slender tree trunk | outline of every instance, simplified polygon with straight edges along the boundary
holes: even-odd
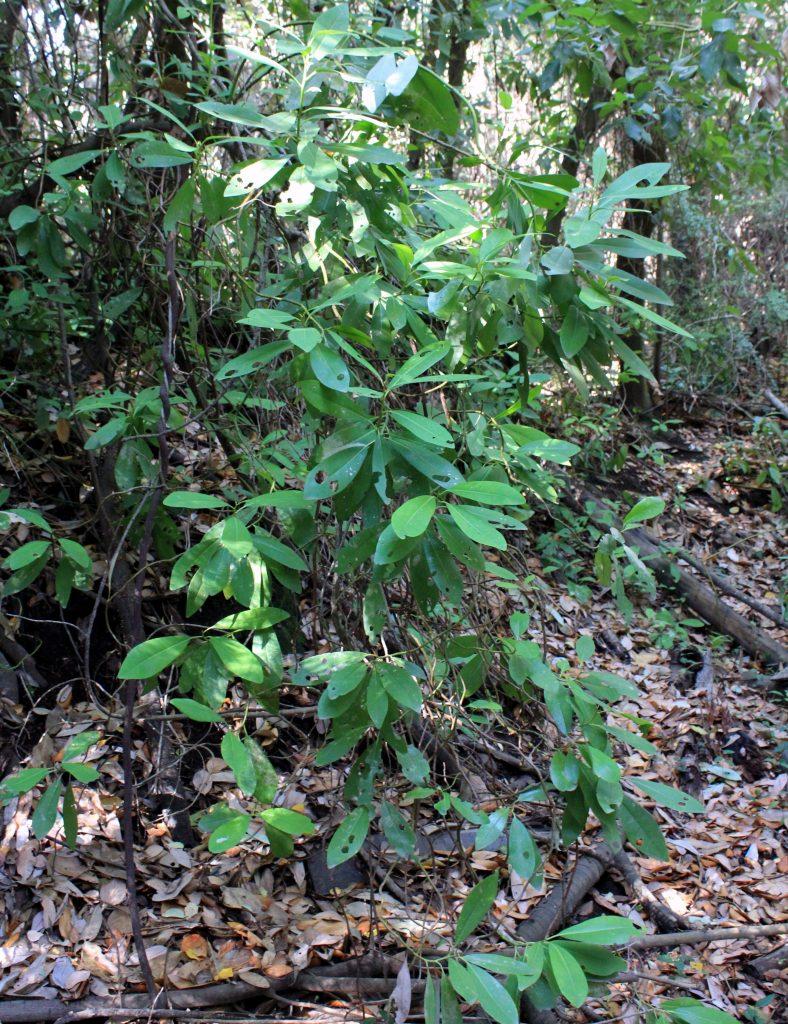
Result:
[[[14,37],[19,26],[20,16],[23,6],[22,0],[6,0],[0,7],[0,127],[4,136],[8,137],[17,131],[19,117],[19,106],[15,94],[15,85],[12,74],[12,67],[14,48]]]

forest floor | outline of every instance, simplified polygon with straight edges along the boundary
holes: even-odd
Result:
[[[318,832],[297,844],[295,858],[275,862],[254,838],[222,855],[209,854],[205,842],[187,850],[152,817],[141,786],[136,873],[148,954],[156,981],[175,991],[231,981],[260,989],[233,1012],[285,1019],[341,1020],[379,1014],[386,993],[361,997],[299,980],[295,974],[325,962],[344,963],[371,950],[394,954],[405,944],[424,953],[445,950],[460,906],[479,873],[506,866],[501,852],[473,849],[473,838],[445,842],[445,822],[422,805],[412,810],[420,832],[433,843],[421,867],[405,865],[374,845],[333,875],[326,872],[323,850],[340,816],[339,796],[344,765],[316,768],[313,757],[319,738],[312,695],[294,688],[283,690],[280,717],[254,711],[246,720],[283,775],[283,804],[310,814]],[[640,695],[620,708],[651,723],[659,756],[625,753],[625,769],[693,793],[706,805],[702,817],[655,808],[670,848],[669,862],[633,856],[646,888],[693,927],[786,923],[788,852],[783,845],[788,739],[784,700],[765,684],[753,660],[664,594],[640,602],[628,624],[612,599],[588,578],[590,601],[532,547],[526,564],[538,583],[539,601],[522,596],[532,615],[530,632],[551,658],[562,657],[582,632],[597,639],[591,666],[619,674],[637,685]],[[1,738],[17,752],[6,771],[55,759],[69,737],[92,727],[104,736],[87,757],[101,765],[100,782],[78,792],[79,832],[76,851],[68,850],[58,827],[42,842],[30,830],[37,793],[28,793],[4,807],[0,836],[0,1021],[6,1000],[35,998],[70,1000],[145,991],[131,940],[128,889],[118,817],[122,805],[121,696],[109,697],[103,711],[68,683],[25,699],[0,699]],[[784,520],[771,506],[771,489],[746,470],[746,452],[758,447],[749,419],[706,412],[696,422],[650,440],[648,457],[631,458],[612,486],[668,498],[684,495],[680,512],[672,505],[655,530],[720,570],[740,591],[778,607],[785,574]],[[780,939],[762,938],[631,952],[624,980],[599,990],[572,1019],[636,1021],[663,996],[692,995],[756,1024],[785,1019],[787,986],[777,972],[762,978],[745,970],[748,961],[779,946]],[[515,795],[547,759],[538,725],[525,712],[519,732],[511,719],[483,737],[464,736],[458,749],[477,805],[491,811],[505,794]],[[570,870],[577,851],[559,852],[543,839],[544,819],[533,826],[547,859],[543,889],[506,876],[488,927],[471,940],[478,952],[500,949],[551,886]],[[206,727],[178,721],[195,810],[222,799],[241,807],[245,802]],[[653,931],[641,901],[611,872],[592,889],[575,915],[624,914]],[[503,628],[520,598],[493,588],[484,597]],[[154,773],[152,753],[140,728],[133,748],[138,779]],[[781,630],[734,601],[763,631],[780,638]],[[578,846],[594,844],[593,824]]]

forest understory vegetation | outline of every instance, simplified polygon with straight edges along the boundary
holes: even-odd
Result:
[[[0,1],[0,558],[0,1023],[143,1020],[592,1024],[779,1024],[788,1010],[785,816],[788,650],[785,536],[788,300],[785,291],[784,72],[788,42],[777,3],[642,4],[636,0],[367,4],[5,0]]]

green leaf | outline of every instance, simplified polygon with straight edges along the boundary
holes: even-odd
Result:
[[[339,669],[331,674],[326,685],[326,692],[332,701],[355,690],[366,676],[368,671],[367,665],[363,662],[348,665]]]
[[[462,1000],[472,1004],[478,1002],[479,994],[476,982],[469,968],[450,958],[448,965],[448,972],[452,987]]]
[[[614,945],[625,942],[629,938],[641,930],[630,920],[626,918],[608,915],[600,915],[569,927],[558,933],[556,937],[567,940],[572,939],[582,942],[603,945]]]
[[[426,784],[429,777],[429,763],[423,753],[415,745],[408,745],[404,751],[397,750],[396,755],[404,776],[415,786]]]
[[[374,675],[378,678],[389,695],[400,706],[417,712],[421,709],[422,701],[422,695],[421,688],[406,669],[400,666],[383,662],[377,662],[373,668]]]
[[[458,944],[464,941],[479,925],[492,907],[498,893],[499,883],[499,874],[497,870],[484,879],[471,890],[466,899],[456,925],[454,941]]]
[[[170,703],[178,711],[194,721],[203,722],[217,722],[222,721],[222,717],[214,710],[190,698],[171,698]]]
[[[276,341],[248,351],[230,360],[221,367],[216,374],[216,381],[220,382],[230,379],[234,380],[258,371],[290,348],[286,341]]]
[[[92,765],[81,762],[67,761],[63,761],[61,767],[69,774],[80,782],[86,784],[94,781],[99,778],[99,773],[96,768]]]
[[[683,813],[704,813],[705,808],[699,801],[690,795],[680,790],[655,781],[630,777],[628,781],[632,782],[635,786],[658,804]]]
[[[88,551],[79,543],[67,538],[60,538],[59,545],[66,556],[79,567],[88,572],[92,571],[93,565],[91,557]]]
[[[48,164],[45,171],[52,177],[64,177],[75,172],[101,155],[102,151],[95,149],[91,149],[59,158]]]
[[[572,248],[578,248],[586,245],[598,238],[602,230],[602,225],[596,221],[580,215],[567,217],[563,225],[565,238],[568,246]]]
[[[67,847],[73,851],[76,847],[78,822],[76,804],[72,787],[69,783],[65,789],[63,798],[62,813],[64,829],[64,836]]]
[[[127,654],[119,668],[118,679],[148,679],[157,675],[174,662],[184,653],[190,642],[190,637],[177,635],[152,638],[138,645]]]
[[[315,823],[304,814],[284,807],[266,808],[261,814],[262,820],[268,825],[288,835],[294,836],[311,835],[315,830]]]
[[[243,317],[238,320],[238,323],[258,328],[273,330],[281,330],[292,321],[293,316],[285,311],[268,308],[257,308],[251,310]]]
[[[254,161],[246,165],[229,179],[224,191],[224,195],[229,198],[245,195],[253,191],[261,189],[279,173],[289,163],[289,158],[265,158]]]
[[[421,495],[407,501],[394,512],[391,519],[391,524],[395,532],[400,538],[417,537],[424,533],[429,525],[437,505],[435,497],[431,495]]]
[[[311,350],[309,357],[311,367],[320,383],[333,391],[344,392],[348,391],[350,384],[350,376],[347,366],[342,358],[332,349],[321,343]]]
[[[527,828],[518,818],[514,817],[510,826],[507,856],[509,866],[523,879],[534,884],[541,865],[541,859],[538,848],[532,836]]]
[[[384,590],[381,584],[371,581],[364,594],[362,608],[362,614],[364,630],[371,642],[376,642],[380,636],[388,621],[389,610]]]
[[[594,186],[597,188],[604,178],[607,170],[607,153],[600,144],[595,151],[592,158],[592,173]]]
[[[250,815],[243,813],[236,813],[222,821],[212,832],[208,841],[209,852],[216,853],[224,852],[236,846],[243,840],[247,833],[251,819]]]
[[[214,509],[223,507],[227,505],[226,500],[216,495],[206,494],[193,491],[174,491],[165,497],[162,503],[167,508],[179,508],[192,510],[203,509]]]
[[[48,776],[50,769],[34,767],[30,767],[21,770],[13,775],[6,777],[0,784],[0,792],[4,791],[16,795],[21,795],[28,792],[36,786]]]
[[[323,336],[321,332],[315,328],[293,328],[288,331],[288,338],[293,344],[304,352],[311,352],[320,344]]]
[[[567,754],[557,749],[552,756],[550,766],[550,778],[558,790],[562,792],[572,792],[577,788],[579,780],[580,762],[571,754]]]
[[[452,436],[448,430],[434,420],[413,412],[405,410],[392,410],[389,415],[401,426],[416,438],[441,449],[453,446],[454,442]]]
[[[594,639],[586,634],[582,634],[576,639],[575,647],[578,658],[583,662],[587,662],[594,656],[595,650]]]
[[[424,999],[424,1024],[441,1024],[440,985],[438,979],[428,975],[425,982]]]
[[[27,205],[22,204],[14,208],[8,216],[9,225],[11,229],[18,232],[23,228],[39,219],[40,215],[39,211]]]
[[[443,342],[428,346],[409,358],[393,375],[389,384],[389,390],[393,390],[410,385],[415,381],[426,371],[446,356],[450,350],[450,344]]]
[[[298,572],[308,571],[308,566],[301,556],[286,545],[266,532],[258,528],[254,538],[254,545],[266,561],[270,561],[294,570]]]
[[[567,950],[580,964],[587,975],[593,975],[599,977],[608,977],[626,969],[626,959],[613,953],[605,947],[573,940],[566,945]]]
[[[638,304],[620,295],[616,295],[614,300],[617,304],[625,306],[656,325],[685,338],[692,339],[693,335],[678,325],[647,307]]]
[[[465,959],[469,964],[473,964],[493,973],[515,976],[519,978],[530,978],[534,981],[538,978],[541,972],[541,968],[516,957],[497,954],[484,954],[474,953],[466,956]]]
[[[265,752],[258,742],[252,736],[245,736],[243,740],[244,745],[250,756],[254,770],[256,779],[253,795],[260,803],[271,803],[275,798],[279,785],[278,775]]]
[[[58,807],[62,785],[59,779],[49,785],[40,797],[32,817],[32,829],[36,838],[42,839],[47,835],[54,825],[57,817]]]
[[[249,555],[255,545],[252,535],[242,520],[237,517],[233,516],[223,521],[221,525],[221,532],[219,536],[219,542],[230,554],[235,559],[241,559]]]
[[[464,481],[451,488],[452,493],[462,498],[482,504],[494,506],[502,506],[521,505],[525,504],[525,499],[521,492],[510,485],[494,481]]]
[[[438,131],[450,136],[459,130],[459,114],[450,90],[440,78],[424,67],[420,67],[401,96],[394,101],[396,109],[400,111],[405,120],[419,130],[427,132]]]
[[[560,944],[549,942],[547,946],[548,961],[560,993],[575,1007],[581,1006],[588,996],[589,988],[585,974],[577,960]]]
[[[736,1018],[724,1011],[691,998],[676,998],[678,999],[663,1000],[659,1006],[659,1010],[668,1013],[670,1017],[686,1024],[740,1024]]]
[[[479,1003],[489,1016],[499,1024],[519,1024],[519,1013],[514,1001],[509,993],[499,981],[476,964],[470,964],[469,970],[477,990]]]
[[[322,56],[336,49],[344,39],[349,30],[349,10],[347,4],[343,3],[328,7],[321,12],[314,22],[308,40],[308,46],[315,57]]]
[[[499,530],[492,526],[482,511],[472,506],[448,504],[446,507],[453,521],[466,537],[477,543],[500,550],[506,550],[507,544],[505,537]]]
[[[441,975],[440,986],[440,1024],[463,1024],[463,1019],[450,977],[445,973]],[[451,970],[451,965],[455,961],[449,961],[449,970]],[[457,965],[462,970],[467,970],[458,964]]]
[[[227,732],[223,737],[221,743],[221,756],[233,772],[239,787],[246,796],[254,795],[257,784],[257,776],[251,755],[238,735],[233,732]]]
[[[632,507],[626,515],[623,521],[623,528],[625,529],[638,523],[652,519],[660,515],[664,512],[666,505],[664,499],[653,496],[642,498]]]
[[[329,844],[327,851],[327,863],[329,868],[333,868],[353,857],[361,848],[366,838],[370,823],[370,813],[367,807],[358,807],[347,816],[336,830]]]
[[[251,651],[238,641],[230,637],[211,637],[209,643],[227,670],[233,675],[254,683],[263,683],[263,667],[261,662]]]
[[[412,827],[396,806],[384,800],[381,804],[380,818],[384,834],[394,851],[403,859],[410,859],[414,854],[416,847],[416,836]]]
[[[569,309],[560,329],[559,336],[562,351],[567,358],[572,358],[583,349],[588,338],[589,331],[586,319],[574,304]]]
[[[242,611],[228,615],[217,621],[211,628],[231,631],[252,630],[267,630],[290,617],[288,612],[269,606],[267,607],[255,608]]]
[[[441,456],[423,446],[419,447],[410,441],[406,443],[400,440],[392,441],[392,443],[405,460],[418,472],[437,486],[448,489],[454,487],[462,481],[462,475],[454,465]]]
[[[4,566],[12,571],[17,571],[31,564],[47,552],[51,545],[51,541],[41,540],[27,542],[18,548],[4,560]]]
[[[540,262],[549,275],[565,275],[571,273],[574,263],[574,256],[571,249],[566,246],[555,246],[543,255]]]
[[[669,852],[663,835],[656,821],[650,813],[639,804],[628,797],[624,796],[619,812],[621,823],[628,841],[641,855],[663,861],[669,860]]]

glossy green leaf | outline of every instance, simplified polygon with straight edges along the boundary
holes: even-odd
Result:
[[[664,512],[666,503],[663,498],[655,497],[645,497],[637,502],[627,513],[623,521],[623,527],[625,529],[638,523],[652,519],[660,515]]]
[[[547,944],[547,958],[558,988],[561,993],[571,1005],[578,1007],[582,1005],[588,996],[589,988],[587,979],[579,963],[563,945],[552,942]]]
[[[572,939],[587,943],[605,945],[614,945],[622,943],[641,930],[633,922],[627,918],[605,915],[599,915],[564,929],[557,933],[556,937],[567,940]]]
[[[230,637],[210,637],[209,643],[227,670],[233,675],[254,683],[263,683],[263,668],[259,659],[246,647],[238,641]]]
[[[212,709],[190,698],[171,698],[170,703],[178,711],[194,721],[203,722],[217,722],[222,720],[221,716]]]
[[[151,678],[157,675],[174,662],[185,652],[190,642],[190,637],[174,635],[153,638],[138,645],[127,654],[119,669],[118,678],[123,679],[141,680]]]

